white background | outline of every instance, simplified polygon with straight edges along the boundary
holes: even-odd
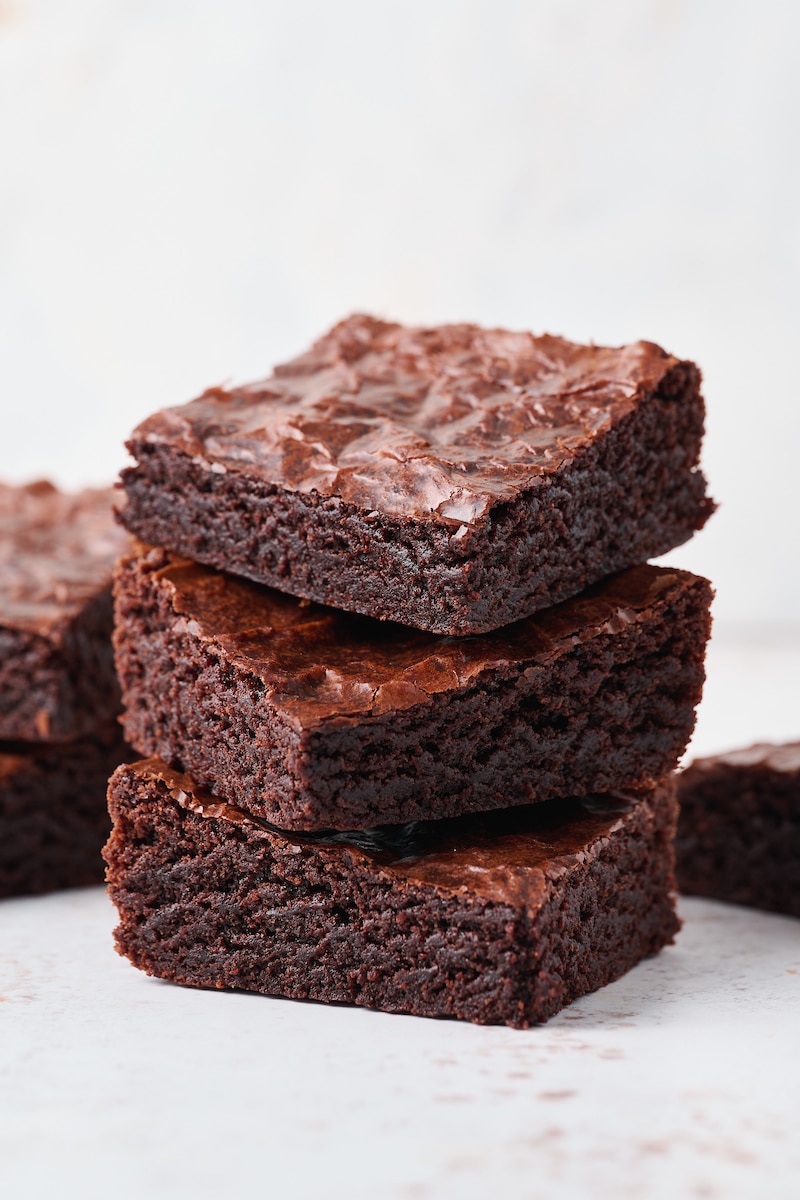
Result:
[[[796,353],[800,315],[800,4],[783,0],[304,0],[0,0],[0,474],[16,481],[49,473],[68,486],[111,479],[125,459],[120,443],[142,416],[223,380],[259,377],[353,309],[424,323],[468,319],[616,344],[646,336],[704,368],[709,411],[706,465],[721,512],[673,561],[709,575],[718,587],[717,620],[724,624],[775,629],[800,621],[799,512],[800,394]]]

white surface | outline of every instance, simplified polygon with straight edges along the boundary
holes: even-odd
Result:
[[[573,1005],[544,1027],[524,1032],[172,987],[140,975],[111,950],[112,909],[100,889],[0,903],[0,1195],[11,1200],[141,1200],[210,1200],[222,1196],[273,1196],[282,1200],[484,1200],[488,1197],[604,1199],[797,1200],[800,1176],[800,921],[694,900],[680,904],[685,924],[676,944],[617,983]],[[704,753],[763,736],[800,738],[800,642],[717,638],[709,659],[710,680],[694,745]]]
[[[612,986],[571,1006],[545,1027],[519,1032],[232,994],[177,989],[142,976],[111,952],[112,910],[100,889],[55,897],[4,903],[0,928],[2,1023],[0,1123],[0,1183],[7,1198],[75,1200],[271,1196],[296,1200],[483,1200],[487,1197],[695,1197],[796,1199],[799,1174],[800,923],[695,900],[681,904],[686,924],[677,944]]]
[[[141,417],[222,380],[259,377],[354,308],[412,321],[477,320],[616,344],[646,336],[701,362],[710,409],[706,463],[720,512],[677,561],[712,578],[719,588],[718,612],[725,620],[796,620],[800,607],[800,560],[786,540],[800,508],[797,330],[800,325],[800,6],[792,0],[456,0],[150,0],[0,0],[0,475],[20,479],[50,473],[70,485],[113,478],[124,459],[121,443]]]

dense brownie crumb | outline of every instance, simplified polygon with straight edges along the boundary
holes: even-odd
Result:
[[[469,638],[446,638],[317,607],[154,550],[122,561],[116,577],[117,630],[115,636],[127,739],[141,754],[156,755],[188,773],[219,796],[285,828],[350,828],[441,817],[570,795],[638,786],[674,768],[691,734],[703,681],[710,589],[706,581],[687,573],[646,566],[631,569],[571,601],[500,632]]]
[[[67,744],[31,745],[0,743],[0,897],[41,893],[62,888],[98,884],[103,882],[102,848],[110,828],[106,799],[108,777],[120,763],[132,757],[115,722],[98,733]]]
[[[112,612],[110,587],[113,564],[131,543],[113,519],[112,489],[87,489],[74,495],[63,494],[45,481],[22,487],[0,486],[0,739],[57,742],[87,735],[109,720],[120,707],[111,646]]]
[[[684,892],[800,917],[800,743],[778,745],[762,744],[695,761],[679,777],[680,818],[677,843],[677,865],[679,886]]]
[[[137,464],[122,474],[128,501],[120,519],[144,541],[323,604],[442,633],[462,634],[496,629],[577,593],[608,574],[654,557],[686,541],[713,512],[698,465],[704,414],[697,367],[647,342],[611,349],[464,325],[414,330],[360,316],[337,326],[306,355],[280,368],[267,382],[230,390],[214,389],[187,405],[155,414],[137,429],[128,444]]]
[[[596,797],[563,805],[541,805],[417,828],[413,855],[393,848],[392,835],[372,852],[344,843],[331,844],[274,830],[197,788],[188,777],[154,760],[118,769],[108,795],[114,826],[106,851],[110,895],[120,911],[117,948],[142,970],[172,982],[204,987],[236,988],[293,998],[352,1003],[376,1009],[523,1027],[547,1019],[567,1003],[606,984],[670,942],[679,926],[673,907],[674,784],[670,779],[637,796]]]

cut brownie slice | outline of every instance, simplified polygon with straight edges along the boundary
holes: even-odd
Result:
[[[132,756],[124,743],[116,721],[95,734],[64,745],[0,744],[0,897],[47,892],[51,890],[103,883],[103,865],[101,850],[110,828],[106,799],[108,778],[119,764]]]
[[[704,417],[697,367],[645,342],[617,349],[577,345],[562,339],[460,325],[412,329],[358,315],[338,325],[308,353],[277,369],[266,382],[229,390],[213,389],[188,405],[159,412],[140,425],[127,445],[138,463],[122,474],[128,503],[120,519],[143,540],[202,562],[338,608],[442,633],[459,634],[492,630],[549,606],[613,572],[657,556],[686,541],[713,511],[698,464]]]
[[[693,762],[679,777],[680,816],[677,845],[678,882],[684,892],[800,917],[800,743],[778,745],[761,744]]]
[[[441,817],[641,784],[674,768],[691,734],[703,680],[710,588],[707,581],[684,572],[641,565],[603,582],[579,597],[497,633],[465,638],[448,638],[325,609],[152,549],[121,561],[116,578],[116,649],[128,741],[142,754],[157,756],[186,771],[219,797],[286,828],[350,828]]]
[[[63,741],[87,734],[118,712],[119,702],[111,645],[112,613],[110,585],[113,563],[131,542],[113,519],[112,489],[89,489],[73,495],[62,494],[47,482],[21,487],[0,486],[0,740]]]
[[[200,791],[189,778],[153,760],[118,769],[108,792],[114,827],[106,852],[110,895],[120,911],[117,946],[137,967],[171,982],[207,987],[229,987],[300,999],[351,1003],[383,1010],[525,1027],[548,1018],[569,1002],[608,983],[671,941],[679,926],[673,907],[674,782],[670,779],[637,796],[597,797],[395,829],[339,834],[328,840],[282,832]]]

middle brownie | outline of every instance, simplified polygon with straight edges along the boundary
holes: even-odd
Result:
[[[605,580],[580,596],[491,634],[453,639],[324,608],[143,546],[117,567],[115,642],[127,740],[143,755],[158,756],[239,808],[287,829],[349,829],[446,817],[567,796],[643,786],[674,768],[690,737],[702,688],[711,591],[708,581],[688,573],[644,565]]]

